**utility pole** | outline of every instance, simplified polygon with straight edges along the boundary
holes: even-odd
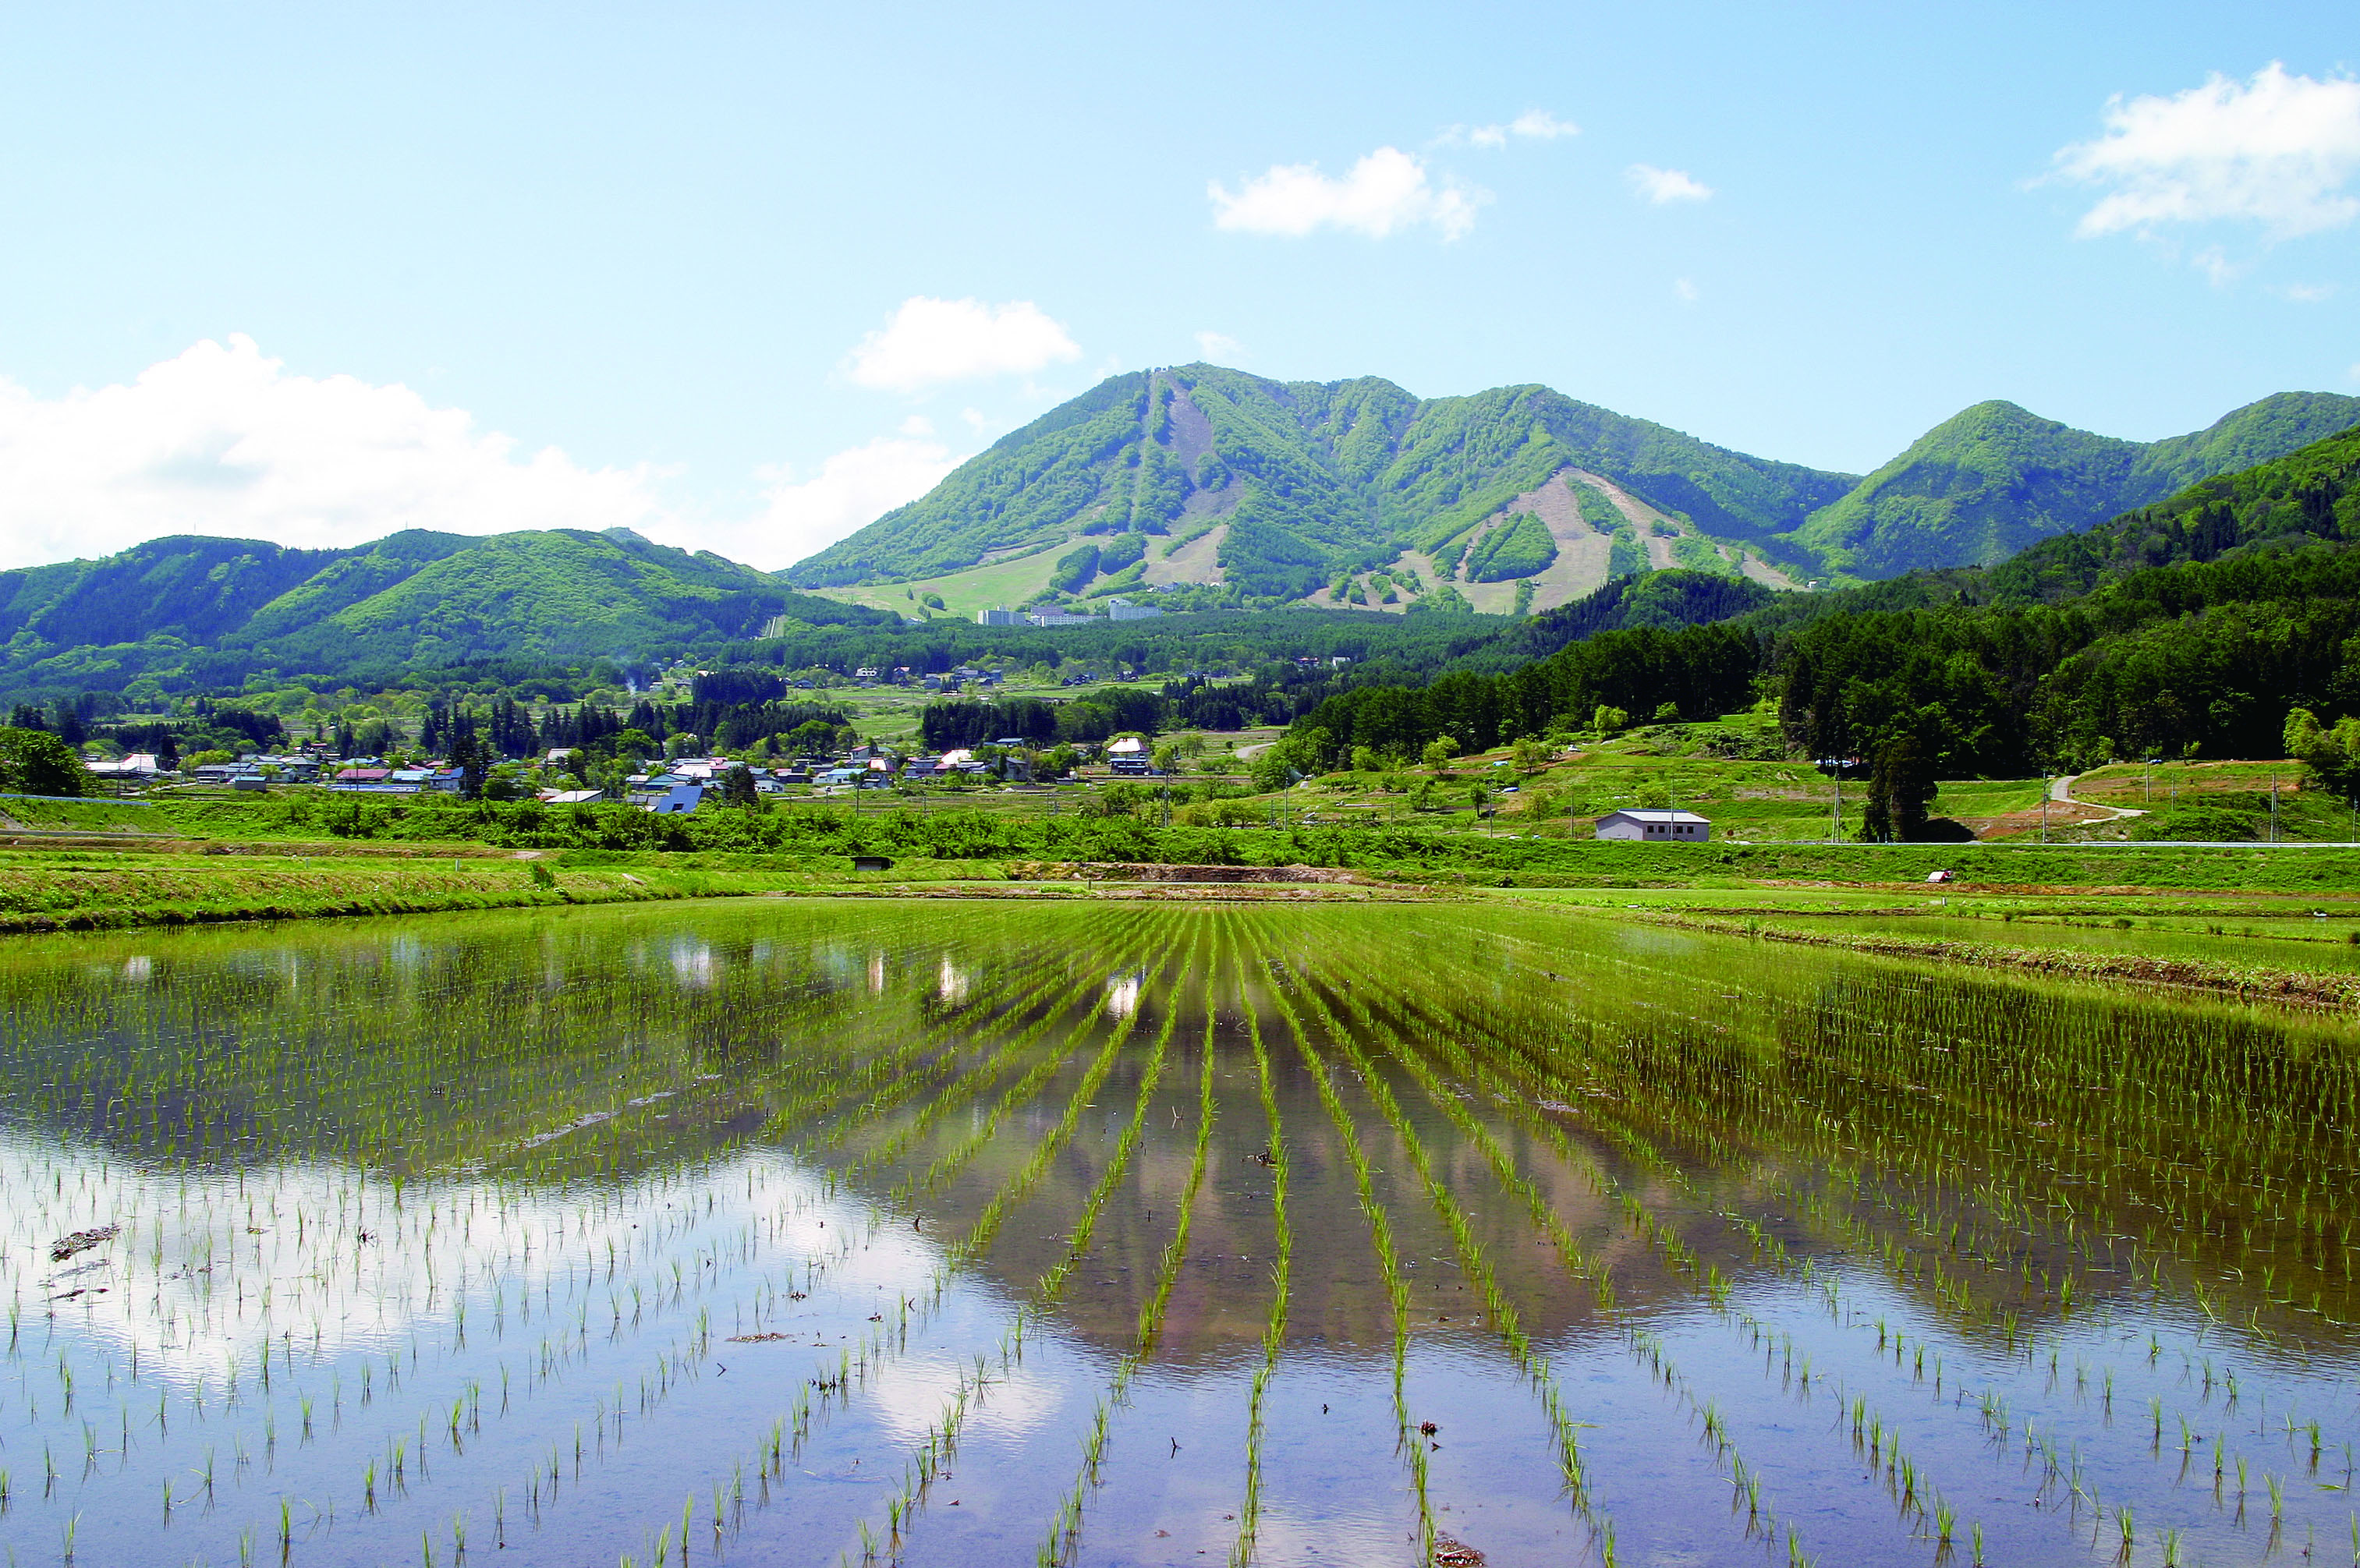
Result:
[[[2275,845],[2279,840],[2278,820],[2278,794],[2274,771],[2269,777],[2270,841]]]
[[[1836,758],[1832,775],[1834,788],[1830,844],[1841,843],[1841,758]]]
[[[2045,767],[2042,779],[2040,842],[2045,844],[2048,841],[2049,805],[2050,797],[2050,780],[2049,771]]]

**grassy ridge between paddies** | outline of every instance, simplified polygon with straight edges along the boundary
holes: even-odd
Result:
[[[997,866],[911,865],[895,879],[852,871],[848,861],[783,866],[755,856],[562,855],[526,860],[481,855],[304,855],[274,845],[268,853],[210,854],[79,851],[0,854],[0,932],[118,929],[147,926],[792,894],[871,893],[910,884],[942,886],[966,877],[1001,877]]]
[[[278,793],[139,807],[86,803],[11,812],[24,833],[0,852],[0,931],[763,894],[979,893],[1058,880],[1055,867],[1118,864],[1349,869],[1372,879],[1440,890],[1732,892],[1745,899],[1834,898],[1874,893],[1924,898],[1929,875],[1951,872],[1942,896],[1986,904],[2102,898],[2339,904],[2360,897],[2360,850],[2320,845],[2190,848],[2133,844],[1879,845],[1786,843],[1631,844],[1367,821],[1238,828],[1106,816],[1024,817],[979,811],[803,804],[761,814],[724,809],[662,818],[620,806],[551,809],[533,802],[377,801]],[[888,856],[890,871],[855,873],[857,855]]]
[[[1784,943],[1835,948],[1884,957],[1959,963],[2023,974],[2038,974],[2226,996],[2311,1007],[2345,1010],[2360,1003],[2360,975],[2295,964],[2242,962],[2235,942],[2223,941],[2218,957],[2099,950],[2065,942],[2041,945],[1948,939],[1915,940],[1907,935],[1847,929],[1841,920],[1810,925],[1677,914],[1657,908],[1636,917],[1646,923]],[[2283,958],[2295,944],[2281,941],[2267,943],[2272,955]]]
[[[1922,882],[1936,870],[1952,871],[1961,884],[2027,890],[2105,887],[2324,893],[2360,888],[2360,849],[2327,845],[2191,848],[2166,844],[2005,844],[1876,845],[1797,841],[1664,845],[1535,835],[1421,822],[1360,820],[1229,827],[1133,816],[1018,816],[939,805],[809,803],[759,813],[719,809],[663,817],[619,805],[549,808],[533,801],[469,802],[426,798],[388,802],[290,793],[237,800],[164,803],[151,819],[156,832],[226,846],[250,843],[298,853],[420,852],[428,846],[476,845],[514,851],[648,853],[661,865],[686,855],[759,855],[765,866],[828,867],[861,855],[939,862],[1068,862],[1347,867],[1396,879],[1483,886],[1671,887],[1789,882],[1884,885]]]
[[[875,821],[790,851],[488,850],[481,844],[225,842],[0,851],[0,932],[757,895],[1011,894],[1022,884],[1054,883],[1061,867],[1125,864],[1342,867],[1384,882],[1518,897],[1609,898],[1624,891],[1644,902],[1780,900],[1795,903],[1924,900],[1931,870],[1952,869],[1958,880],[1939,889],[1947,900],[2021,908],[2117,901],[2190,912],[2244,905],[2241,914],[2298,914],[2317,904],[2349,919],[2360,912],[2360,851],[2332,849],[2147,849],[2136,846],[1681,846],[1397,833],[1368,830],[1161,830],[1124,823],[1118,852],[1102,835],[1021,855],[981,833],[948,854],[930,851],[913,824]],[[888,871],[856,872],[852,854],[886,854]],[[1067,881],[1060,895],[1088,894]]]

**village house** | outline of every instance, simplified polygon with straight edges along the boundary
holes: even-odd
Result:
[[[1674,809],[1640,809],[1617,810],[1598,819],[1594,837],[1599,840],[1700,843],[1710,839],[1710,821],[1695,812]]]

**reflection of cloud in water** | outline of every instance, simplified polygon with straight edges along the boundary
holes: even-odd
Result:
[[[1313,1519],[1292,1519],[1286,1506],[1265,1508],[1257,1520],[1254,1560],[1262,1563],[1375,1563],[1400,1561],[1403,1553],[1400,1522],[1363,1509],[1324,1514]],[[1340,1508],[1349,1507],[1351,1499],[1338,1494],[1330,1499]]]
[[[1108,1003],[1107,1012],[1114,1018],[1128,1018],[1137,1013],[1143,978],[1135,971],[1110,977],[1107,983]]]
[[[151,978],[153,972],[153,960],[149,955],[133,955],[126,961],[123,971],[124,977],[128,983],[144,984]]]
[[[675,981],[683,986],[700,990],[710,988],[716,977],[716,964],[712,946],[704,942],[683,939],[672,943],[669,955],[672,969]]]
[[[947,955],[941,960],[938,980],[938,995],[943,1003],[955,1006],[964,1002],[968,993],[969,978],[967,973],[956,966]]]
[[[995,1356],[987,1369],[990,1381],[979,1399],[971,1396],[961,1435],[962,1443],[984,1440],[1020,1440],[1048,1422],[1065,1401],[1067,1390],[1032,1364],[1013,1361],[1005,1370]],[[973,1358],[962,1363],[952,1354],[913,1356],[893,1367],[891,1375],[870,1391],[878,1418],[897,1442],[917,1445],[943,1417],[962,1376],[973,1378]]]
[[[57,1328],[111,1354],[137,1354],[142,1377],[219,1389],[235,1368],[250,1378],[266,1322],[308,1364],[387,1349],[449,1332],[464,1301],[470,1325],[517,1312],[528,1294],[537,1322],[552,1288],[565,1296],[578,1267],[616,1258],[627,1280],[636,1258],[651,1281],[665,1275],[676,1250],[691,1256],[712,1236],[762,1224],[783,1258],[812,1255],[859,1231],[860,1208],[828,1196],[825,1182],[774,1151],[752,1151],[701,1175],[692,1223],[677,1181],[658,1175],[595,1194],[560,1185],[536,1189],[464,1175],[392,1183],[332,1160],[295,1161],[222,1174],[143,1170],[86,1139],[0,1130],[0,1241],[26,1301],[26,1317],[55,1312]],[[888,1234],[836,1264],[836,1277],[887,1300],[899,1289],[915,1294],[940,1259],[931,1242]],[[60,1236],[117,1225],[116,1237],[59,1262],[48,1251]]]
[[[869,987],[872,995],[881,995],[885,989],[886,976],[886,955],[882,949],[872,952],[869,957],[868,970]]]

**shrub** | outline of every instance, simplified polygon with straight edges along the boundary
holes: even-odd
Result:
[[[1469,554],[1466,575],[1470,582],[1490,583],[1530,576],[1553,563],[1558,554],[1551,534],[1536,516],[1520,512],[1485,535]]]

